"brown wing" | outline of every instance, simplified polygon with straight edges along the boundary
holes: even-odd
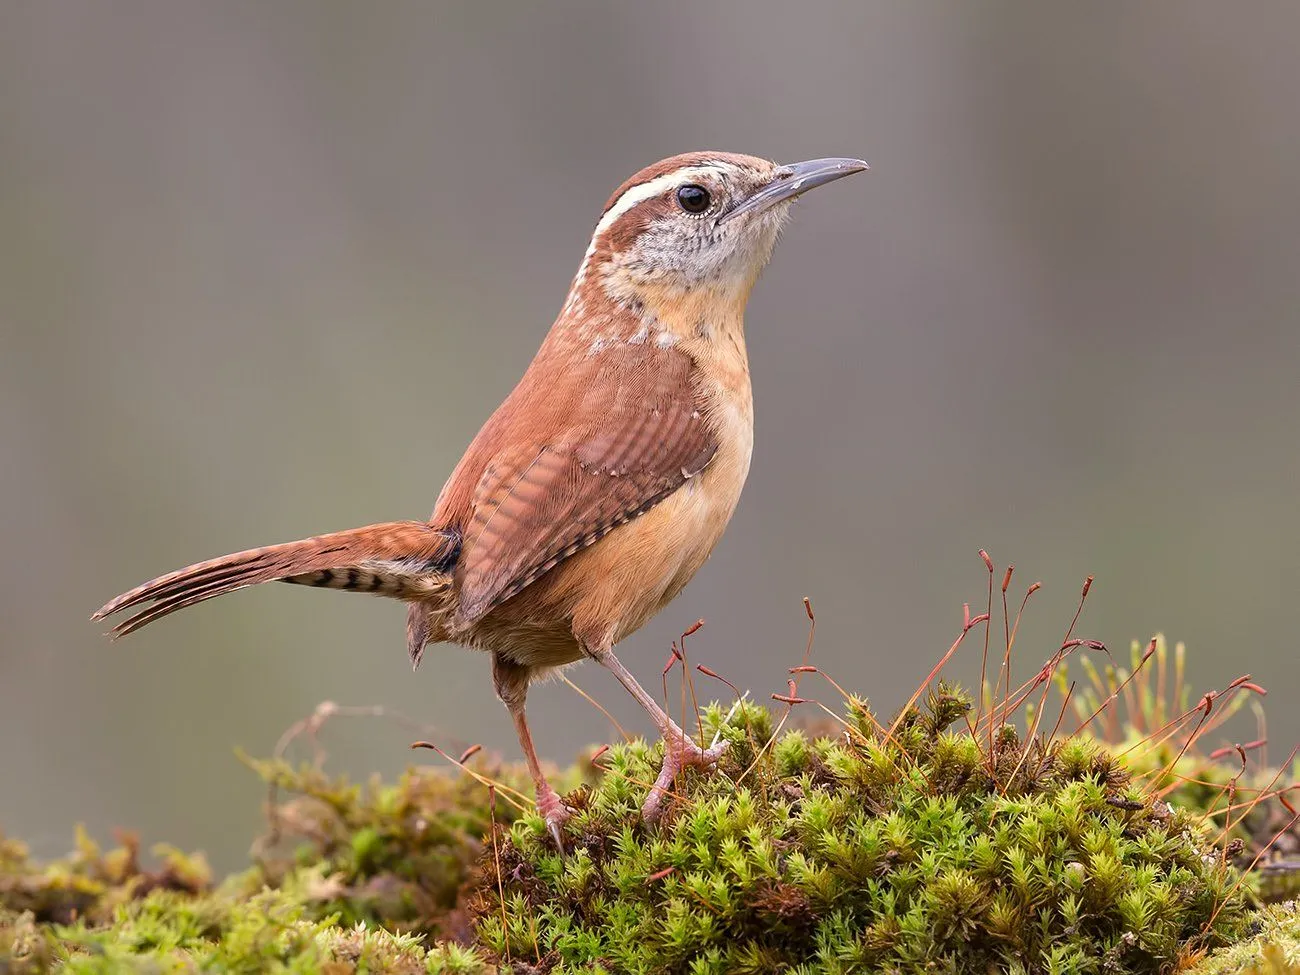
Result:
[[[672,350],[655,350],[652,354],[586,375],[567,375],[565,379],[586,384],[580,397],[554,394],[562,412],[552,414],[531,395],[538,422],[518,425],[485,466],[476,487],[461,557],[458,622],[469,624],[514,595],[564,559],[657,504],[707,465],[718,447],[701,410],[690,376],[693,364],[687,356]]]

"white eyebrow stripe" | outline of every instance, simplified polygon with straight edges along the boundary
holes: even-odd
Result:
[[[579,287],[585,279],[599,240],[621,216],[637,205],[656,196],[682,181],[689,179],[701,179],[710,175],[716,176],[721,163],[682,167],[643,183],[628,188],[608,209],[597,224],[571,287],[570,296],[563,309],[564,314],[575,312],[580,294]]]
[[[630,187],[607,210],[597,225],[593,233],[593,242],[613,225],[621,216],[640,203],[655,197],[677,184],[692,179],[701,179],[707,176],[716,174],[716,167],[697,166],[693,167],[683,167],[650,180]]]

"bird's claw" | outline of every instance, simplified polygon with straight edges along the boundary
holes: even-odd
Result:
[[[562,820],[558,821],[547,817],[546,821],[548,830],[556,845],[557,850],[561,855],[565,854],[566,850],[561,830]]]
[[[656,822],[662,813],[663,800],[671,788],[678,773],[686,767],[694,767],[706,771],[711,771],[727,748],[728,742],[722,741],[705,750],[688,738],[683,737],[676,742],[666,742],[664,759],[661,771],[642,808],[643,819],[649,823]]]
[[[562,831],[562,826],[569,818],[572,811],[564,805],[559,796],[553,789],[548,786],[544,789],[539,788],[537,796],[537,810],[542,816],[559,852],[564,855],[565,849]]]

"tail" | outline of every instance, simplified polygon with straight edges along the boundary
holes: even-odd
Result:
[[[97,621],[131,607],[144,607],[113,627],[113,638],[121,637],[175,611],[236,590],[271,581],[370,593],[411,601],[424,600],[450,585],[450,573],[460,552],[460,533],[421,522],[393,522],[373,525],[282,544],[253,549],[202,562],[159,577],[113,599],[91,616]]]

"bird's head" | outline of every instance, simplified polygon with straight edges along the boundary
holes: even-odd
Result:
[[[861,159],[828,158],[784,165],[751,156],[719,152],[697,152],[671,157],[639,171],[618,188],[610,198],[597,225],[576,283],[599,286],[614,300],[638,297],[641,291],[680,293],[701,289],[745,298],[767,261],[794,199],[810,189],[868,168]]]

